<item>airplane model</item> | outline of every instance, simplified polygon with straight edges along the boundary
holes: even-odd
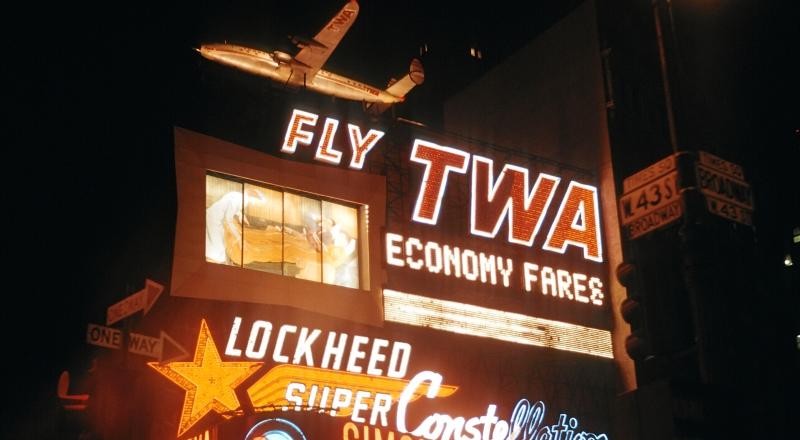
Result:
[[[255,49],[231,44],[203,44],[197,51],[207,59],[276,81],[291,87],[303,87],[325,94],[351,100],[362,101],[368,110],[379,113],[387,109],[390,105],[401,102],[410,90],[424,81],[424,73],[421,62],[416,59],[412,60],[408,74],[399,80],[390,82],[388,88],[384,90],[320,69],[324,64],[357,17],[359,6],[357,0],[351,0],[333,17],[312,40],[292,36],[292,41],[302,49],[293,57],[284,52],[274,51],[270,53]]]

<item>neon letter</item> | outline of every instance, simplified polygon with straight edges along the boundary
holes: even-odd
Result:
[[[408,364],[412,348],[410,344],[403,342],[395,342],[392,348],[392,352],[390,356],[390,363],[387,369],[387,376],[393,378],[403,378],[407,372]]]
[[[396,416],[396,424],[397,428],[400,433],[408,433],[409,431],[406,426],[406,411],[408,403],[412,400],[414,393],[420,386],[424,382],[430,382],[425,396],[430,399],[435,398],[438,392],[442,382],[442,375],[429,371],[422,371],[413,377],[401,394],[398,400]]]
[[[305,145],[310,145],[313,137],[313,132],[301,129],[303,125],[315,126],[318,119],[318,115],[311,113],[295,109],[292,114],[289,125],[287,129],[281,151],[287,153],[294,153],[298,143]]]
[[[366,355],[365,352],[360,350],[360,346],[369,342],[369,338],[363,336],[355,335],[352,340],[350,353],[347,361],[346,371],[353,373],[362,373],[362,367],[355,364],[360,359],[364,359]]]
[[[372,129],[367,134],[366,138],[362,137],[360,128],[353,124],[348,124],[348,130],[350,141],[350,143],[353,153],[349,167],[355,169],[362,169],[367,154],[383,136],[384,132]]]
[[[245,353],[248,358],[255,359],[263,359],[265,355],[268,341],[270,337],[272,328],[272,324],[269,322],[261,320],[257,320],[252,326]],[[255,351],[255,343],[261,330],[263,330],[263,334],[259,348]]]
[[[410,160],[427,166],[422,181],[414,210],[413,219],[418,222],[434,225],[437,221],[449,172],[452,171],[463,174],[467,171],[469,154],[460,150],[417,139],[414,143]]]
[[[241,317],[235,317],[232,326],[225,352],[226,355],[240,357],[241,355],[241,349],[234,348],[238,334],[240,326],[242,319]]]
[[[290,362],[288,356],[281,354],[283,347],[285,339],[287,333],[296,333],[297,327],[293,325],[286,324],[282,326],[279,330],[273,354],[273,359],[275,362],[286,363]],[[252,333],[251,336],[252,339]]]
[[[402,248],[394,243],[402,242],[404,238],[400,235],[392,233],[386,233],[386,253],[387,263],[394,266],[403,267],[404,265],[404,260],[400,258],[394,256],[402,253]]]
[[[471,233],[490,238],[495,237],[506,215],[509,217],[508,234],[508,242],[531,246],[544,218],[544,214],[549,206],[560,178],[542,173],[541,172],[529,193],[529,175],[527,169],[513,165],[506,164],[495,182],[493,175],[493,160],[478,156],[473,156],[471,207]]]
[[[311,351],[311,346],[319,336],[321,334],[321,330],[317,329],[312,330],[310,333],[306,327],[302,327],[301,330],[295,351],[292,363],[299,364],[301,357],[305,357],[307,366],[313,367],[314,365],[313,355]]]
[[[600,226],[597,189],[593,186],[581,184],[573,181],[570,183],[547,238],[543,249],[564,254],[568,245],[574,245],[583,249],[584,258],[599,262],[603,261],[601,247]]]
[[[358,430],[356,426],[353,422],[349,422],[344,425],[343,430],[343,440],[358,440],[359,438]],[[350,435],[351,431],[353,433],[354,437],[351,438]]]
[[[340,367],[348,335],[344,333],[339,334],[339,338],[338,345],[335,345],[336,336],[336,332],[329,332],[321,364],[321,368],[328,368],[331,357],[333,357],[333,364],[330,368],[338,370]]]
[[[331,118],[326,118],[323,129],[322,136],[315,155],[315,160],[323,161],[335,164],[339,164],[341,160],[342,154],[340,151],[334,149],[333,145],[333,140],[338,127],[338,121]]]

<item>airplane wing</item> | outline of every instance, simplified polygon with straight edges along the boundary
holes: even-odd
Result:
[[[351,0],[327,23],[314,39],[306,44],[294,58],[295,66],[299,67],[305,72],[306,76],[305,80],[310,81],[327,60],[340,41],[347,32],[356,18],[359,10],[359,6],[357,0]]]

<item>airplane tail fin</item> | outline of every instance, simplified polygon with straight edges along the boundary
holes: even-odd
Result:
[[[424,71],[422,63],[419,59],[413,58],[409,68],[409,72],[399,80],[390,79],[386,92],[398,97],[404,97],[410,90],[424,82]],[[391,104],[383,104],[378,103],[367,106],[368,111],[375,114],[379,114],[383,112],[391,106]]]

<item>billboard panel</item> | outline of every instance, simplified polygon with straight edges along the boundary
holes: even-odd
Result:
[[[291,108],[268,152],[259,152],[183,129],[175,129],[178,213],[170,296],[195,302],[168,317],[174,328],[164,329],[194,351],[192,359],[150,363],[162,388],[173,390],[173,404],[182,407],[176,426],[179,437],[189,438],[210,429],[220,438],[271,438],[337,438],[462,439],[523,438],[572,433],[573,438],[604,438],[609,425],[608,402],[613,396],[613,372],[606,256],[597,186],[593,176],[572,171],[414,127],[383,126],[320,113],[310,108]]]

